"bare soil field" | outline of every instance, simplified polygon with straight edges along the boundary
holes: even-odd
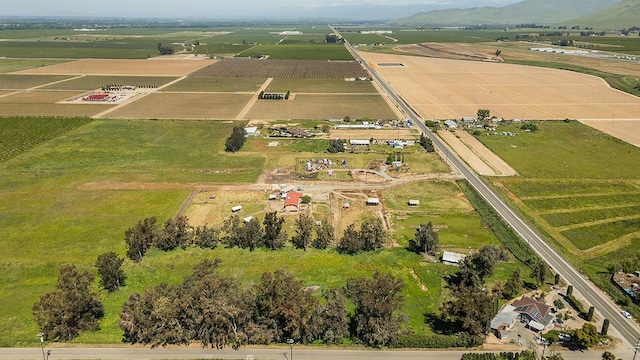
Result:
[[[495,55],[495,50],[493,54],[480,51],[480,52],[464,46],[464,44],[438,43],[421,43],[419,44],[412,44],[399,46],[394,48],[395,51],[404,52],[426,56],[452,59],[467,60],[490,61],[499,62],[503,60]]]
[[[251,119],[265,120],[302,119],[319,119],[340,118],[347,116],[354,118],[388,119],[397,117],[380,95],[373,94],[369,95],[315,95],[297,94],[294,100],[280,101],[261,100],[257,102],[249,112],[247,117]]]
[[[582,120],[581,122],[591,127],[617,138],[634,145],[640,147],[640,121],[634,120]]]
[[[332,129],[329,131],[328,138],[355,139],[369,139],[373,138],[375,140],[393,140],[398,139],[405,140],[414,139],[419,136],[417,134],[413,134],[409,128],[400,128],[402,129],[392,130],[383,129],[377,130],[340,130]]]
[[[361,52],[366,61],[380,73],[405,99],[414,108],[426,119],[437,119],[460,118],[464,116],[474,116],[479,108],[491,109],[491,114],[500,118],[547,119],[612,119],[638,119],[640,112],[640,98],[612,89],[600,78],[562,70],[496,63],[429,58]],[[402,63],[406,66],[390,67],[380,67],[377,63]]]
[[[16,72],[15,74],[35,74],[58,75],[79,75],[132,76],[184,76],[214,63],[217,60],[169,60],[163,61],[141,60],[92,59],[81,60]]]
[[[222,94],[200,93],[164,93],[161,92],[148,95],[109,113],[107,117],[122,118],[140,118],[147,119],[151,118],[174,119],[217,119],[222,120],[235,118],[247,102],[251,99],[251,95],[245,94]]]
[[[192,74],[192,76],[215,77],[247,77],[270,78],[307,78],[340,79],[354,77],[367,77],[367,74],[358,62],[352,61],[303,60],[261,60],[233,58],[235,59],[223,59],[200,70]]]
[[[70,78],[70,76],[50,75],[20,75],[2,74],[0,77],[0,89],[5,90],[22,90],[44,85],[54,82]]]
[[[80,96],[82,93],[77,92],[49,91],[31,91],[27,92],[22,92],[0,97],[0,116],[67,116],[71,117],[78,116],[91,116],[106,109],[110,105],[100,104],[84,104],[80,105],[72,104],[57,104],[57,102]]]

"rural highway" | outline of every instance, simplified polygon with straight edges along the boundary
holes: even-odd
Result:
[[[290,347],[242,348],[237,351],[226,349],[221,350],[197,348],[133,348],[129,347],[117,348],[44,348],[45,353],[50,350],[49,360],[60,359],[88,360],[93,359],[131,359],[135,360],[162,359],[247,359],[264,360],[268,359],[279,360],[319,360],[323,359],[340,360],[384,360],[392,358],[397,358],[405,360],[453,360],[460,359],[463,354],[473,351],[410,351],[400,350],[394,351],[337,349],[333,350],[306,348],[302,349],[294,345],[292,358]],[[16,359],[29,360],[36,360],[43,359],[43,354],[40,348],[8,348],[0,350],[0,360]],[[566,360],[600,360],[602,352],[598,351],[583,352],[577,351],[557,351]],[[616,354],[630,360],[631,353],[627,352],[623,354]],[[547,355],[553,353],[554,349],[550,348],[546,350]]]
[[[448,163],[459,171],[482,197],[488,202],[529,246],[556,272],[582,296],[602,317],[610,320],[610,324],[618,331],[624,340],[631,348],[640,342],[640,329],[635,321],[623,317],[620,313],[621,309],[603,292],[570,264],[553,249],[494,192],[448,145],[426,127],[422,119],[402,98],[362,57],[346,39],[344,44],[357,61],[361,63],[388,96],[416,125],[433,143]],[[331,28],[337,36],[341,36],[332,26]]]

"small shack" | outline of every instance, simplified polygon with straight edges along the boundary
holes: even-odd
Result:
[[[247,137],[252,136],[257,136],[258,128],[259,127],[245,127],[244,130]]]
[[[231,212],[236,213],[234,212],[238,212],[242,210],[242,206],[238,205],[233,207],[232,206]]]
[[[459,266],[459,263],[465,258],[464,254],[447,251],[444,251],[442,256],[442,260],[443,264],[457,266]]]
[[[245,217],[243,220],[244,223],[248,223],[252,221],[255,218],[252,216],[247,216],[249,217]]]
[[[411,199],[408,201],[408,205],[414,207],[416,207],[420,205],[420,201],[415,199]]]
[[[345,210],[349,210],[350,208],[350,202],[346,201],[343,204],[343,205],[342,209]]]
[[[366,204],[368,206],[377,206],[380,204],[380,200],[379,198],[369,197],[368,199],[367,197]]]

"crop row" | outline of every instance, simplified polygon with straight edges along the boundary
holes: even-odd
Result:
[[[69,131],[93,121],[88,118],[68,118],[46,117],[9,117],[7,118],[0,118],[0,162],[7,160],[27,151],[37,145],[44,142],[59,136]]]
[[[329,78],[338,79],[358,77],[367,77],[366,73],[359,63],[354,61],[335,62],[323,60],[264,60],[242,59],[223,59],[192,74],[192,76],[201,77],[243,77],[266,78]]]
[[[640,203],[640,193],[619,194],[586,196],[578,196],[558,198],[537,199],[525,200],[524,203],[529,207],[538,212],[546,212],[558,209],[586,209],[584,208],[599,209],[615,206],[636,205]]]
[[[618,193],[638,191],[638,189],[630,183],[625,182],[603,181],[559,181],[555,180],[547,181],[516,181],[508,182],[507,187],[520,198],[524,199],[528,197],[549,197],[561,195],[565,196],[591,194]]]
[[[620,237],[631,233],[636,232],[640,229],[640,218],[617,221],[591,226],[568,230],[561,233],[582,251],[598,245],[603,244],[616,239]]]
[[[581,224],[589,222],[598,221],[633,215],[635,214],[640,215],[640,206],[621,206],[623,207],[601,208],[589,210],[583,210],[559,213],[544,214],[540,216],[551,225],[555,227],[560,227],[564,226]]]

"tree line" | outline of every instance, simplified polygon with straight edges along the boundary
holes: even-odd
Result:
[[[230,247],[238,247],[252,251],[259,247],[274,250],[283,248],[289,240],[294,247],[305,251],[309,248],[324,249],[334,245],[340,253],[353,254],[363,251],[372,251],[382,248],[389,236],[379,217],[367,218],[357,228],[355,224],[350,224],[339,239],[335,241],[335,230],[329,222],[321,222],[318,226],[312,216],[302,212],[295,221],[295,233],[290,237],[283,229],[284,219],[276,210],[265,214],[263,222],[254,217],[242,220],[238,215],[233,215],[226,219],[221,227],[217,229],[204,225],[197,227],[190,226],[187,218],[183,216],[166,220],[163,226],[158,226],[156,217],[151,217],[141,220],[134,226],[125,231],[125,240],[127,247],[127,258],[139,263],[152,246],[164,251],[193,246],[204,248],[215,248],[220,244]]]

